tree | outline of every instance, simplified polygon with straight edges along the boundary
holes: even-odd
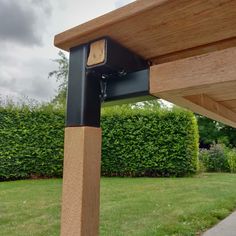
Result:
[[[230,127],[231,126],[222,125],[222,127],[220,131],[221,133],[221,139],[225,138],[223,139],[225,140],[222,140],[226,145],[232,147],[236,147],[236,128]]]
[[[200,141],[200,147],[203,148],[210,148],[211,145],[219,143],[222,143],[229,147],[236,147],[236,129],[215,121],[203,116],[197,115],[196,115],[198,122]]]
[[[53,104],[59,105],[65,107],[66,99],[67,86],[69,67],[69,61],[65,54],[61,51],[60,50],[58,54],[59,58],[54,60],[53,61],[58,64],[58,69],[53,71],[49,73],[48,77],[56,79],[57,83],[58,81],[59,83],[57,94],[52,101]]]
[[[210,148],[211,145],[215,143],[218,143],[219,133],[219,131],[218,122],[215,121],[203,116],[197,115],[196,115],[198,122],[199,131],[200,141],[200,147],[203,148]]]

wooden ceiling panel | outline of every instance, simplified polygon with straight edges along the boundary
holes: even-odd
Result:
[[[223,90],[210,92],[207,94],[215,100],[215,101],[219,102],[223,102],[228,100],[232,100],[236,99],[236,83],[233,83],[234,87],[229,88],[229,86],[227,89],[227,87]]]
[[[66,31],[60,34],[55,37],[55,45],[60,48],[68,51],[72,47],[98,39],[105,36],[109,36],[126,47],[147,59],[153,59],[164,55],[198,47],[202,45],[206,45],[220,41],[236,37],[236,1],[224,0],[139,0],[124,7],[91,21]],[[208,49],[209,51],[215,50],[214,47]],[[235,39],[231,44],[235,45]],[[198,48],[194,53],[198,53]],[[182,56],[178,54],[177,58]],[[200,49],[199,53],[203,53]]]
[[[235,65],[236,59],[236,47],[194,57],[184,59],[153,66],[151,67],[150,80],[150,93],[158,97],[165,99],[178,105],[190,109],[195,112],[232,126],[236,128],[236,112],[228,106],[235,106],[236,96],[236,69]]]
[[[236,99],[232,100],[226,100],[219,102],[221,103],[225,106],[233,110],[236,110]]]

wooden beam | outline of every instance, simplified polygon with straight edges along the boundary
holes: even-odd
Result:
[[[150,93],[155,96],[166,100],[189,109],[195,112],[224,123],[234,127],[236,127],[236,113],[225,105],[223,100],[236,99],[236,69],[235,65],[236,57],[236,46],[219,51],[198,56],[175,61],[153,66],[151,67],[150,78]]]
[[[198,47],[190,48],[184,50],[171,53],[164,55],[163,55],[150,59],[153,65],[161,64],[164,63],[168,62],[182,59],[200,55],[208,53],[225,49],[236,46],[236,37],[232,37],[234,38],[231,38],[215,42],[199,46]]]
[[[232,100],[230,100],[218,101],[227,107],[231,109],[236,109],[236,99]]]
[[[236,58],[236,47],[232,47],[227,49],[194,57],[184,59],[162,64],[153,66],[151,67],[150,78],[150,90],[151,94],[168,93],[180,95],[185,95],[185,91],[191,91],[192,95],[200,93],[194,90],[205,88],[205,89],[213,87],[217,84],[225,83],[236,82],[236,68],[235,64]]]
[[[236,113],[234,112],[230,109],[220,103],[215,101],[211,98],[204,94],[198,94],[200,95],[195,95],[184,97],[184,98],[197,105],[204,108],[209,112],[212,112],[214,117],[212,118],[216,119],[220,118],[221,121],[223,118],[231,122],[233,122],[231,125],[235,127],[236,127]],[[218,116],[218,118],[215,117]]]
[[[168,94],[164,94],[160,97],[164,99],[166,99],[165,100],[190,110],[196,113],[225,124],[236,128],[236,123],[235,118],[236,120],[236,114],[233,110],[229,109],[224,106],[220,106],[219,103],[216,102],[212,99],[206,95],[196,95],[195,99],[194,100],[194,96],[187,98],[189,97],[184,97],[173,95],[175,96]],[[200,98],[200,96],[205,96],[205,100],[203,103],[195,102],[197,101],[195,100]],[[218,108],[210,110],[209,107],[215,107],[220,107],[218,112],[216,112]],[[224,110],[228,111],[225,113],[227,114],[222,116],[222,112],[220,111],[226,111]]]
[[[65,129],[65,142],[64,159],[63,182],[62,212],[61,221],[61,236],[94,236],[99,234],[99,205],[100,183],[100,170],[101,148],[101,128],[81,127],[71,127]]]

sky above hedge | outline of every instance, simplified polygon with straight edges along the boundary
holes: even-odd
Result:
[[[57,85],[55,81],[48,79],[48,73],[54,69],[56,65],[51,60],[57,57],[58,50],[53,45],[53,41],[54,35],[67,29],[99,16],[133,1],[134,0],[88,0],[84,1],[72,0],[26,0],[22,1],[16,0],[0,0],[0,46],[1,50],[0,55],[0,95],[3,99],[7,96],[17,99],[25,96],[36,99],[40,101],[48,101],[54,96]]]

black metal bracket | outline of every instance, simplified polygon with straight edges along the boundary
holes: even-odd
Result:
[[[69,76],[68,84],[67,103],[67,108],[66,127],[86,126],[100,127],[100,119],[101,103],[104,102],[108,104],[112,104],[118,101],[125,101],[136,98],[146,99],[149,94],[149,63],[137,55],[115,42],[108,38],[104,38],[105,44],[104,60],[98,64],[90,66],[87,65],[88,58],[90,51],[90,43],[73,48],[70,51]]]

